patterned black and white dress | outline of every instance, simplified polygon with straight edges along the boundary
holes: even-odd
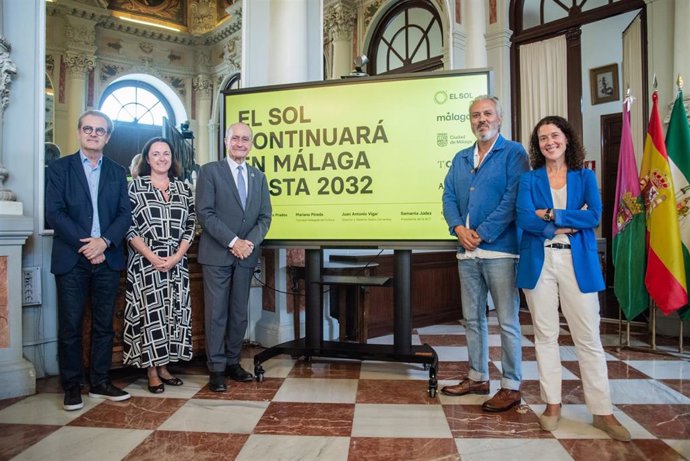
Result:
[[[169,272],[160,272],[141,254],[129,246],[123,342],[123,363],[143,368],[192,359],[192,343],[190,286],[187,255]],[[170,181],[169,200],[165,201],[163,193],[152,186],[149,175],[136,179],[129,184],[129,195],[132,207],[133,221],[127,236],[127,242],[138,235],[152,251],[162,257],[174,255],[183,239],[191,243],[194,237],[195,219],[194,199],[190,188],[181,181]]]

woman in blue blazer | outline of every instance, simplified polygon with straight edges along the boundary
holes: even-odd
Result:
[[[613,417],[608,378],[606,360],[599,333],[600,316],[597,292],[605,288],[598,256],[594,229],[600,224],[601,202],[594,172],[583,168],[585,153],[581,143],[568,122],[560,116],[550,116],[541,120],[535,127],[531,136],[529,154],[533,170],[521,175],[517,200],[517,224],[523,230],[516,286],[523,289],[532,316],[542,399],[546,402],[546,409],[539,419],[543,430],[552,431],[557,428],[561,409],[561,367],[558,339],[560,326],[558,309],[559,304],[568,324],[575,346],[581,372],[586,404],[593,417],[593,425],[617,440],[630,441],[630,433]]]

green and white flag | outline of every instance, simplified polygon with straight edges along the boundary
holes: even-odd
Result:
[[[686,280],[690,282],[690,254],[688,250],[690,245],[690,127],[683,101],[683,92],[679,89],[672,111],[665,141],[675,194],[677,212],[681,236],[683,256],[685,262]],[[677,311],[682,319],[690,319],[690,308],[686,306]]]

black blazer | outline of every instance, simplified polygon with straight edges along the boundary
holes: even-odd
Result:
[[[78,253],[79,248],[85,244],[80,239],[90,237],[93,211],[88,184],[78,152],[54,161],[49,166],[45,201],[47,222],[54,230],[51,266],[51,273],[58,275],[65,274],[71,270],[83,256]],[[111,246],[104,253],[108,266],[114,270],[122,270],[127,266],[123,248],[123,239],[132,222],[131,206],[127,191],[126,170],[105,156],[102,162],[98,193],[98,208],[101,234],[111,242]]]

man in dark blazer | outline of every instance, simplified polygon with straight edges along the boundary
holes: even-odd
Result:
[[[209,389],[215,392],[223,392],[227,390],[225,375],[237,381],[251,381],[254,377],[240,366],[240,353],[247,326],[247,314],[251,280],[260,255],[260,246],[270,227],[272,211],[266,177],[261,171],[247,164],[246,159],[252,147],[252,131],[245,123],[235,123],[228,128],[225,138],[227,158],[201,166],[196,188],[196,209],[198,218],[203,230],[200,238],[198,260],[202,264],[205,302],[205,329],[207,364],[210,372]]]
[[[56,281],[58,302],[58,344],[60,376],[65,394],[63,408],[69,411],[83,408],[81,393],[84,375],[82,364],[82,326],[87,296],[90,297],[92,313],[89,396],[116,401],[130,399],[129,394],[111,384],[107,373],[111,367],[113,336],[113,315],[121,272],[126,267],[123,246],[123,239],[132,222],[130,201],[128,197],[125,169],[103,155],[103,149],[109,140],[113,129],[112,121],[103,112],[91,110],[81,115],[78,122],[77,131],[80,147],[78,152],[54,161],[49,165],[45,200],[47,221],[54,231],[51,266]]]

